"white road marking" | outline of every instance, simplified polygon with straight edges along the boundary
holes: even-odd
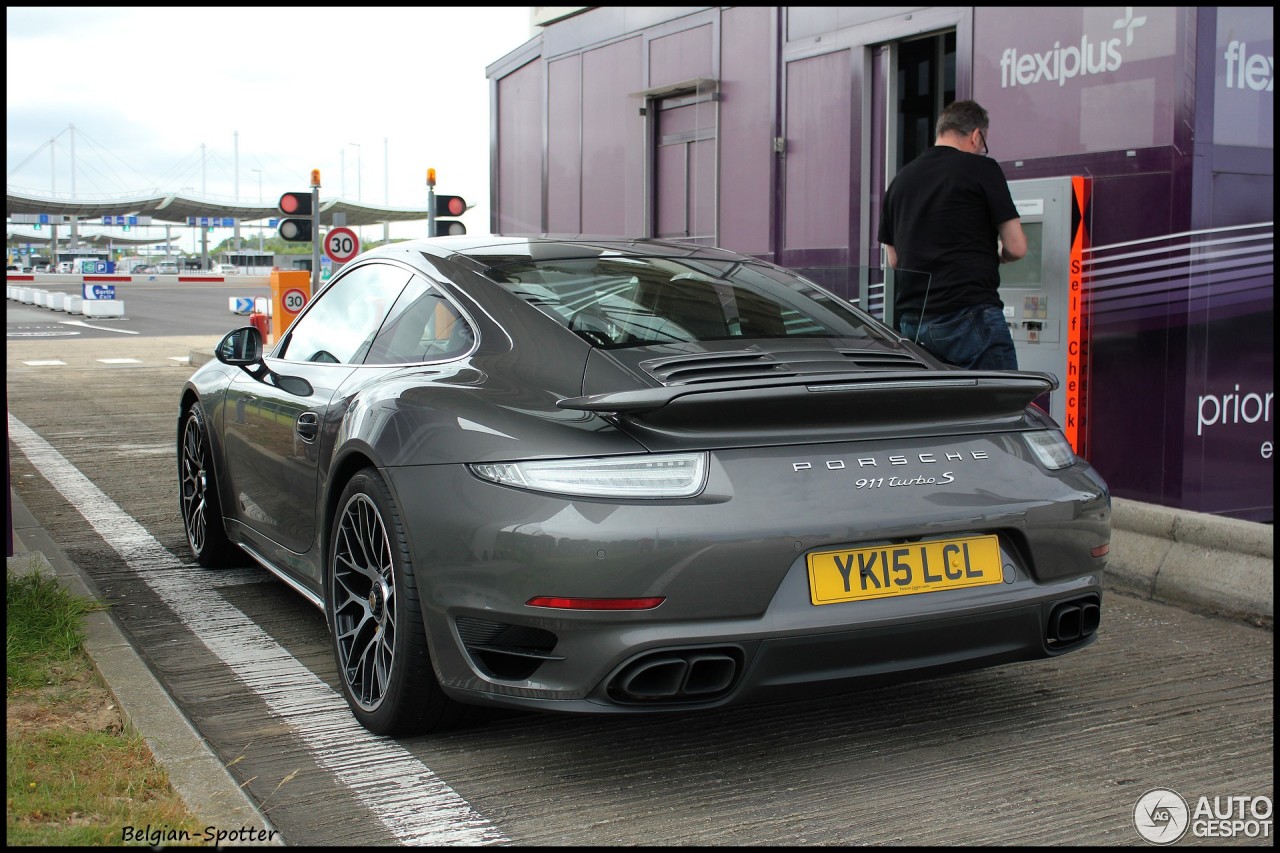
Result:
[[[166,357],[170,360],[184,364],[189,364],[191,359],[189,355],[187,356],[174,356]]]
[[[55,359],[50,359],[48,360],[42,360],[24,361],[23,364],[29,366],[65,366],[67,363],[63,361]]]
[[[38,434],[9,413],[9,436],[37,469],[75,508],[195,635],[312,751],[313,757],[354,794],[401,843],[428,845],[504,844],[510,841],[426,766],[394,740],[372,735],[356,722],[343,698],[292,656],[244,614],[212,590],[207,570],[183,564]]]
[[[135,364],[142,363],[141,360],[133,358],[101,358],[95,360],[101,363],[108,364]]]
[[[65,321],[58,321],[64,324],[99,330],[115,332],[125,334],[140,334],[138,330],[120,329],[104,326],[99,326],[90,324],[83,321],[73,320],[67,320]]]

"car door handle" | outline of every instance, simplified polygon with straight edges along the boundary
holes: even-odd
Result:
[[[296,431],[303,440],[307,442],[314,442],[318,436],[319,432],[319,418],[317,414],[313,412],[304,412],[296,419]]]

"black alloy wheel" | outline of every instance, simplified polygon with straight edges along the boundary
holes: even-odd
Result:
[[[433,671],[406,537],[398,510],[380,473],[368,467],[357,473],[348,483],[341,496],[330,539],[326,596],[326,610],[343,691],[356,719],[368,730],[379,735],[411,735],[446,727],[457,720],[459,706],[445,696]]]
[[[186,414],[182,424],[178,450],[181,513],[187,540],[193,555],[199,564],[206,567],[221,567],[227,564],[233,552],[233,546],[226,534],[211,457],[208,433],[201,403],[194,402]]]

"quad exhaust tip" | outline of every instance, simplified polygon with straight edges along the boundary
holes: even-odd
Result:
[[[609,692],[614,699],[625,702],[675,702],[706,701],[727,693],[735,683],[741,668],[741,653],[736,650],[683,650],[656,652],[642,657],[626,666],[610,683]]]
[[[1046,639],[1050,647],[1062,647],[1082,642],[1095,634],[1100,624],[1100,603],[1097,596],[1088,596],[1057,604],[1052,610],[1048,619]]]

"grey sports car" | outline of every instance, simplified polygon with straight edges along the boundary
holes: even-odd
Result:
[[[181,515],[194,558],[209,567],[250,556],[325,611],[345,696],[358,720],[373,733],[403,735],[450,725],[469,704],[577,712],[663,712],[853,688],[864,678],[912,677],[1058,655],[1093,643],[1100,623],[1102,574],[1109,545],[1111,508],[1107,485],[1033,401],[1057,385],[1046,373],[966,371],[947,366],[847,302],[791,271],[729,251],[662,241],[462,237],[396,243],[361,254],[316,295],[269,352],[254,326],[233,330],[182,389],[177,426]]]

